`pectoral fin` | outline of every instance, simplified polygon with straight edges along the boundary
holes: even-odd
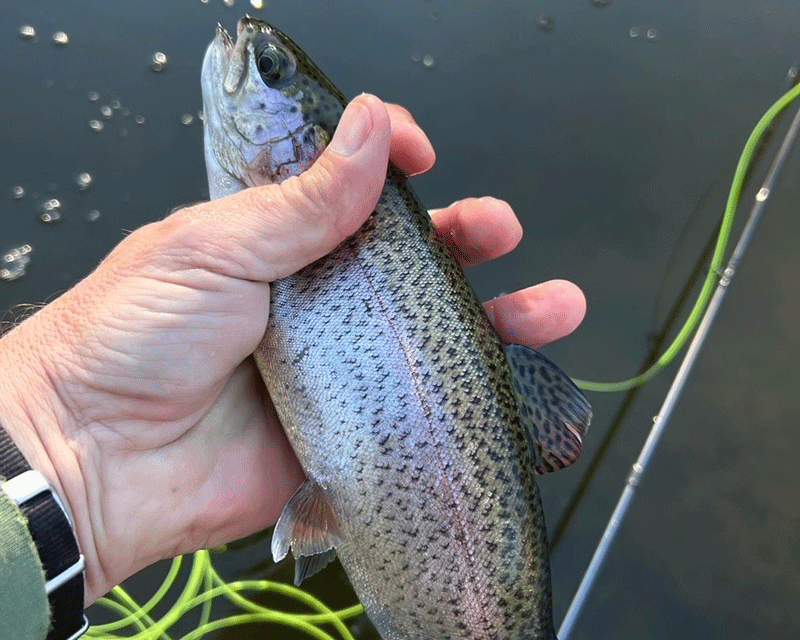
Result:
[[[271,550],[275,562],[282,560],[291,549],[296,562],[295,569],[295,584],[299,585],[303,580],[319,571],[336,557],[335,546],[341,542],[341,535],[334,515],[320,486],[309,478],[300,487],[286,505],[274,529]]]
[[[583,436],[588,428],[592,415],[589,403],[585,396],[562,370],[544,356],[532,349],[519,345],[507,345],[505,349],[507,358],[512,371],[523,423],[532,444],[532,463],[536,473],[541,474],[568,466],[580,456]]]

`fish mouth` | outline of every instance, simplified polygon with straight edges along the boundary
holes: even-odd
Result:
[[[217,23],[216,36],[217,43],[225,52],[230,60],[241,38],[243,33],[247,33],[245,40],[249,41],[248,37],[260,32],[269,32],[269,26],[264,22],[246,15],[237,22],[237,40],[235,41],[224,27],[219,23]],[[247,42],[243,42],[243,46],[246,46]]]
[[[226,54],[229,60],[235,44],[230,35],[224,27],[218,22],[216,32],[216,38],[217,44]]]
[[[246,15],[237,22],[237,36],[235,40],[222,25],[218,23],[215,38],[213,44],[219,55],[219,61],[222,65],[223,79],[223,90],[230,95],[234,94],[242,85],[248,69],[248,48],[257,34],[269,32],[269,27],[266,23]]]

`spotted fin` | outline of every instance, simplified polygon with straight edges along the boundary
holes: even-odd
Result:
[[[335,546],[341,542],[341,535],[333,513],[320,486],[309,478],[300,487],[286,505],[274,529],[271,548],[274,561],[278,562],[286,557],[290,548],[295,559],[295,584],[299,585],[304,579],[318,572],[334,559],[336,555]]]
[[[532,464],[536,473],[541,474],[569,466],[580,456],[583,436],[588,428],[592,415],[589,403],[585,396],[562,370],[544,356],[532,349],[519,345],[506,345],[505,352],[512,371],[522,419],[531,445]]]

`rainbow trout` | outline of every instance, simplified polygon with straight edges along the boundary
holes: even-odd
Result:
[[[297,584],[338,556],[369,616],[384,640],[554,639],[545,522],[534,474],[563,467],[576,458],[592,413],[584,396],[558,367],[530,348],[502,344],[457,263],[431,224],[428,214],[397,169],[391,166],[376,209],[360,230],[325,257],[271,286],[270,322],[254,357],[307,478],[286,506],[273,533],[272,554],[277,562],[293,551]],[[252,186],[278,182],[307,169],[332,137],[347,100],[293,41],[270,25],[247,16],[239,22],[236,42],[220,27],[205,56],[202,77],[205,117],[205,152],[212,199]]]

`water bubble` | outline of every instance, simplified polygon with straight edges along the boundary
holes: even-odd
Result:
[[[113,114],[113,112],[112,108],[108,105],[104,105],[100,107],[100,111],[102,115],[106,118],[111,118]]]
[[[130,109],[126,107],[122,107],[120,110],[120,112],[124,118],[130,115]]]
[[[134,119],[137,125],[142,125],[146,122],[144,116],[140,115],[136,115]]]
[[[11,281],[23,276],[25,273],[26,268],[30,261],[29,255],[32,250],[31,245],[26,244],[11,249],[4,255],[0,264],[0,279],[7,281]]]
[[[99,132],[103,130],[104,126],[103,122],[96,119],[91,119],[88,123],[90,129],[96,132]]]
[[[191,125],[194,119],[193,115],[189,113],[185,113],[180,116],[180,119],[181,123],[187,126]]]
[[[18,185],[11,188],[12,199],[22,199],[25,195],[25,190],[23,186]]]
[[[24,25],[19,28],[19,35],[24,39],[32,39],[36,37],[36,32],[34,27],[30,25]]]
[[[69,37],[64,31],[58,31],[53,34],[52,39],[54,43],[59,46],[66,46],[69,42]]]
[[[118,135],[123,138],[128,136],[129,132],[127,128],[123,127],[121,127],[118,132]]]
[[[629,31],[629,37],[633,39],[639,37],[640,33],[640,31],[638,27],[631,27]]]
[[[263,0],[250,0],[250,3],[253,9],[259,10],[263,9],[264,5],[264,4]]]
[[[422,62],[423,66],[427,68],[432,68],[434,65],[434,61],[435,63],[433,56],[429,54],[427,54],[422,58]]]
[[[200,122],[204,122],[205,121],[205,117],[204,112],[202,109],[199,109],[197,113],[197,117]]]
[[[61,219],[61,215],[59,211],[55,210],[50,212],[44,212],[40,213],[40,218],[44,223],[49,224],[57,222]]]
[[[411,55],[411,60],[416,63],[417,63],[421,62],[422,58],[422,53],[418,51],[414,51]]]
[[[46,223],[51,223],[59,221],[61,218],[61,201],[55,198],[52,198],[42,203],[39,216],[42,221]]]
[[[95,209],[91,209],[87,214],[86,217],[87,221],[92,222],[94,222],[100,218],[100,214],[99,210]]]
[[[165,53],[157,51],[152,55],[151,60],[151,70],[155,72],[161,72],[166,68],[168,63],[168,59]]]
[[[223,4],[228,8],[232,8],[234,5],[234,0],[223,0]]]
[[[658,39],[658,30],[655,28],[649,28],[646,33],[647,39],[650,41],[654,41]]]
[[[121,108],[121,102],[117,99],[115,99],[110,102],[111,109],[117,110]]]
[[[100,96],[99,92],[93,91],[89,91],[91,92],[88,92],[87,96],[90,102],[96,102],[99,100]]]
[[[82,191],[87,190],[93,183],[93,177],[87,172],[81,172],[75,177],[75,182],[79,190]]]
[[[555,25],[555,20],[551,16],[544,14],[538,14],[534,17],[534,21],[537,27],[541,31],[552,31]]]
[[[209,0],[201,0],[201,3],[206,4],[210,3],[209,2]]]

